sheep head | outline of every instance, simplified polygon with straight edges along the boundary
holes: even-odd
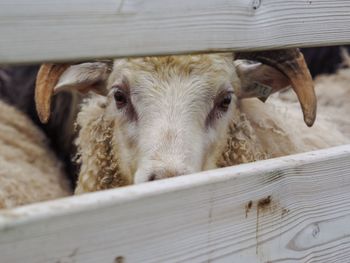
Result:
[[[300,53],[296,50],[292,57],[284,56],[284,51],[277,56],[267,52],[253,58],[261,63],[249,61],[253,54],[238,55],[241,60],[234,60],[232,54],[217,54],[116,59],[112,65],[102,62],[85,63],[71,66],[62,65],[63,70],[54,77],[50,76],[50,70],[46,70],[46,74],[39,74],[37,84],[37,101],[39,116],[43,116],[42,120],[47,120],[48,114],[47,107],[41,107],[42,102],[47,104],[45,97],[64,90],[84,92],[93,91],[87,101],[87,106],[98,103],[100,120],[114,124],[106,128],[112,128],[109,145],[113,148],[111,154],[118,154],[119,165],[124,174],[128,174],[129,181],[137,183],[191,173],[216,167],[218,158],[224,146],[228,128],[234,118],[239,99],[257,97],[264,101],[271,93],[292,85],[298,96],[303,109],[305,122],[311,126],[315,118],[316,102],[311,77]],[[45,89],[49,95],[39,96]],[[49,79],[50,85],[40,79]],[[45,111],[40,113],[41,108]]]

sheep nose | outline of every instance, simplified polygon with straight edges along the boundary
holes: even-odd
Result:
[[[179,170],[165,170],[155,171],[151,172],[149,176],[148,177],[148,181],[152,181],[162,179],[178,176],[182,175],[189,174],[189,171],[186,169],[183,169]]]
[[[152,181],[156,180],[158,176],[156,175],[158,174],[152,173],[151,173],[149,177],[148,181]]]

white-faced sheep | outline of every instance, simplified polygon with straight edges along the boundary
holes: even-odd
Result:
[[[342,143],[347,139],[338,132],[329,133],[330,124],[322,120],[313,129],[306,128],[300,120],[299,111],[286,112],[284,107],[269,106],[256,99],[242,99],[252,97],[258,97],[262,100],[266,100],[270,93],[280,90],[291,84],[299,99],[304,115],[304,120],[309,127],[313,124],[316,114],[316,100],[311,77],[302,56],[297,49],[274,52],[261,52],[250,54],[238,54],[235,58],[259,61],[263,64],[244,60],[234,61],[232,54],[217,54],[116,59],[113,63],[96,62],[71,65],[44,64],[39,72],[36,94],[38,112],[42,120],[46,121],[49,116],[51,94],[63,90],[73,90],[83,92],[93,91],[81,106],[77,121],[79,132],[76,142],[78,149],[78,161],[81,165],[76,193],[81,193],[176,176],[219,167],[227,166],[325,147]]]
[[[4,102],[0,101],[0,209],[5,208],[10,208],[15,206],[67,196],[72,192],[61,163],[51,151],[48,145],[48,141],[42,132],[22,113]]]

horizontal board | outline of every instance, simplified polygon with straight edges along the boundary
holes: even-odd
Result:
[[[0,262],[53,263],[87,263],[104,262],[108,263],[157,262],[275,262],[283,263],[300,262],[346,262],[350,257],[350,145],[335,148],[226,168],[133,186],[77,196],[0,212]]]
[[[269,49],[276,48],[329,45],[350,43],[350,0],[233,0],[229,1],[225,0],[105,0],[96,1],[92,0],[1,0],[0,5],[0,63],[10,63],[81,59],[129,56],[169,54],[196,52]]]

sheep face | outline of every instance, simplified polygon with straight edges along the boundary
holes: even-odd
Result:
[[[316,103],[311,77],[302,56],[298,50],[292,50],[236,54],[238,59],[248,59],[252,61],[234,61],[232,54],[216,54],[116,59],[113,64],[102,62],[85,63],[76,65],[62,64],[43,64],[38,74],[35,97],[40,119],[45,122],[49,119],[51,96],[63,90],[74,90],[83,93],[94,91],[83,105],[77,119],[80,130],[77,138],[78,154],[81,167],[78,186],[76,193],[98,190],[170,177],[227,165],[255,160],[256,147],[247,147],[241,143],[242,139],[254,143],[254,137],[244,138],[247,133],[244,117],[239,114],[238,100],[256,96],[263,100],[271,93],[282,89],[291,84],[299,99],[306,124],[310,126],[315,119]],[[237,156],[243,156],[240,161],[236,162]],[[248,155],[252,158],[242,158]]]
[[[127,170],[134,175],[133,182],[137,183],[191,173],[215,167],[216,160],[222,146],[222,139],[225,135],[229,123],[233,116],[233,110],[236,103],[235,86],[239,85],[233,62],[232,55],[207,55],[130,59],[116,60],[107,83],[108,94],[107,99],[106,116],[115,122],[114,140],[118,145],[118,154],[122,170]]]

